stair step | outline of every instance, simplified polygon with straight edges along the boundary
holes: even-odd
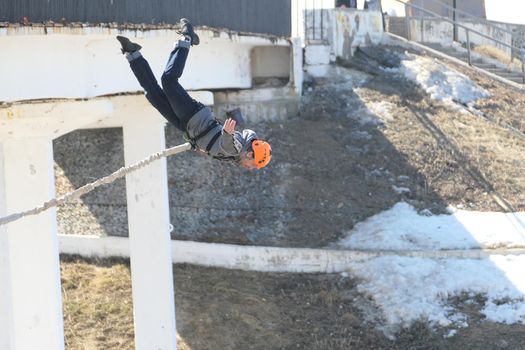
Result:
[[[510,80],[519,83],[523,83],[523,77],[518,75],[502,74],[494,73],[497,75],[508,80]]]
[[[493,68],[483,68],[487,71],[495,73],[507,73],[507,71],[501,68],[495,67],[491,67]],[[509,71],[508,73],[510,73]]]
[[[499,69],[493,64],[476,61],[477,62],[474,62],[476,67],[481,68],[486,70]]]
[[[496,74],[506,77],[511,77],[522,78],[522,75],[521,75],[517,73],[506,72],[503,72],[499,73]]]
[[[449,54],[458,54],[458,51],[451,49],[442,49],[444,50],[440,50],[443,52]]]
[[[436,49],[444,49],[444,45],[443,47],[442,45],[438,43],[434,43],[422,42],[421,44],[425,46],[426,46]]]
[[[454,56],[455,57],[461,58],[460,57],[464,58],[468,58],[468,55],[465,53],[455,52],[451,52],[447,54]]]
[[[481,59],[477,58],[471,60],[472,64],[477,67],[502,77],[509,80],[522,84],[523,82],[523,77],[519,73],[507,71],[503,68],[500,68],[490,63],[486,63]],[[466,62],[468,61],[468,52],[462,52],[450,47],[445,47],[440,44],[434,43],[427,43],[423,42],[422,45],[426,46],[441,52],[449,56],[451,56]]]
[[[505,79],[521,84],[525,84],[523,83],[523,79],[521,78],[512,78],[508,77],[510,78],[505,77]]]

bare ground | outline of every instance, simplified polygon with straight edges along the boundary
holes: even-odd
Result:
[[[276,161],[290,164],[287,200],[298,208],[288,226],[287,234],[278,244],[293,246],[326,246],[335,240],[355,223],[386,209],[402,199],[421,209],[429,209],[435,213],[443,213],[449,205],[484,211],[520,211],[525,209],[525,156],[525,123],[522,117],[525,104],[525,94],[509,88],[461,67],[455,67],[470,76],[481,86],[491,92],[491,97],[475,104],[475,115],[459,104],[455,109],[444,103],[430,99],[419,87],[397,76],[385,73],[380,67],[387,68],[394,66],[391,50],[371,49],[346,63],[352,68],[336,68],[331,78],[314,80],[306,86],[303,106],[300,118],[270,127],[272,137],[277,140]],[[399,193],[398,188],[409,188],[409,192]]]
[[[442,214],[449,204],[482,211],[525,210],[525,147],[524,94],[460,66],[455,67],[491,93],[491,97],[476,102],[474,113],[433,100],[414,84],[379,68],[396,67],[395,49],[366,49],[341,67],[335,67],[330,79],[310,80],[305,85],[304,101],[300,116],[286,121],[256,125],[262,134],[269,136],[274,146],[274,161],[265,172],[248,177],[238,170],[188,155],[173,163],[172,207],[179,213],[193,213],[194,225],[185,224],[188,217],[172,213],[175,222],[181,223],[174,233],[174,238],[229,243],[305,247],[325,247],[336,241],[356,223],[389,208],[401,199],[419,208]],[[465,303],[460,297],[451,301],[469,315],[469,327],[446,339],[447,329],[430,330],[426,324],[417,324],[398,333],[395,341],[387,339],[378,327],[378,312],[371,301],[356,291],[357,280],[334,275],[267,274],[183,266],[175,266],[176,298],[180,349],[525,349],[525,326],[495,324],[484,320],[478,306]],[[67,349],[128,349],[133,347],[128,264],[109,262],[86,262],[64,257],[62,270]],[[210,201],[204,197],[183,197],[188,191],[213,191],[223,189]],[[97,204],[110,216],[122,210],[121,202]],[[188,171],[188,163],[210,175],[214,184]],[[102,198],[118,199],[123,191],[114,188]],[[241,203],[230,201],[236,194],[232,187],[243,193]],[[105,229],[105,220],[99,220],[90,227]],[[235,184],[232,179],[245,176],[245,182]],[[125,226],[125,219],[120,218],[116,226]],[[79,210],[69,208],[73,218]]]
[[[184,350],[247,349],[311,349],[315,350],[350,349],[523,349],[525,345],[525,327],[518,325],[509,326],[484,321],[476,305],[463,303],[460,297],[453,301],[469,316],[469,328],[460,329],[454,337],[446,338],[447,329],[430,330],[425,324],[419,323],[398,332],[394,341],[390,340],[371,322],[369,312],[363,312],[363,306],[371,303],[356,290],[357,280],[339,275],[258,273],[180,265],[175,265],[174,270],[175,297],[177,315],[178,349]],[[130,273],[127,261],[90,261],[68,257],[62,257],[62,274],[65,320],[66,348],[70,350],[113,349],[134,349]]]
[[[187,240],[273,246],[324,247],[336,241],[355,224],[404,200],[419,208],[442,214],[449,204],[482,211],[525,210],[525,158],[525,121],[522,113],[525,107],[525,94],[460,66],[454,67],[469,76],[492,95],[477,102],[472,113],[460,104],[454,107],[432,99],[416,85],[384,70],[399,64],[399,48],[370,48],[358,52],[345,68],[334,66],[330,77],[306,82],[300,115],[283,121],[250,125],[273,144],[274,158],[270,167],[259,173],[248,173],[233,166],[188,153],[168,159],[171,219],[174,226],[173,238]],[[122,135],[119,129],[74,132],[55,142],[57,191],[61,194],[108,174],[123,165]],[[60,233],[114,235],[128,235],[124,180],[86,195],[83,200],[58,208]],[[180,144],[180,132],[167,128],[168,145]]]

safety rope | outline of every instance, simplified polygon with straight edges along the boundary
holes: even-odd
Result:
[[[54,198],[46,202],[41,205],[25,211],[11,214],[7,216],[0,218],[0,226],[17,220],[26,216],[38,214],[50,208],[72,201],[102,185],[109,184],[113,182],[117,179],[121,178],[130,173],[144,167],[161,158],[184,152],[191,149],[192,147],[190,143],[186,143],[155,153],[146,158],[126,167],[123,167],[109,175],[87,184],[73,191],[56,198]]]

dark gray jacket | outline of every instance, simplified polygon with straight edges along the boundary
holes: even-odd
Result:
[[[216,124],[210,131],[196,141],[196,147],[200,150],[205,150],[216,134],[221,133],[211,146],[209,151],[209,155],[220,160],[226,160],[239,161],[241,154],[247,153],[253,140],[257,138],[257,134],[250,129],[246,129],[241,132],[236,131],[233,135],[224,132],[222,124],[215,121],[213,114],[210,108],[204,107],[195,114],[187,123],[187,133],[191,139],[195,138],[213,125]]]

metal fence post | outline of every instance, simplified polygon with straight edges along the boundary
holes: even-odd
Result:
[[[470,30],[466,29],[466,34],[467,46],[468,60],[468,64],[471,65],[472,65],[471,60],[471,51],[470,38],[469,31]]]
[[[407,4],[405,4],[405,16],[406,28],[406,32],[407,40],[411,40],[410,29],[410,24],[409,13],[408,11],[409,9]]]
[[[304,4],[305,5],[304,8],[304,39],[306,43],[308,40],[308,15],[307,13],[308,9],[306,1]]]
[[[420,17],[421,21],[421,27],[420,38],[421,36],[420,41],[423,42],[424,42],[425,37],[424,36],[424,30],[425,32],[424,23],[424,17],[422,16]]]
[[[317,39],[316,38],[316,28],[315,24],[316,20],[316,13],[315,0],[313,0],[312,8],[313,16],[312,15],[313,22],[312,26],[313,34],[313,40]]]
[[[320,24],[321,28],[320,29],[321,33],[320,38],[322,40],[324,40],[324,9],[321,1],[321,13]]]
[[[458,36],[457,16],[456,11],[457,6],[456,5],[456,0],[453,0],[453,23],[454,21],[453,28],[453,41],[457,42],[459,41]]]
[[[522,76],[523,84],[525,84],[525,51],[522,50],[522,54],[521,58],[522,64]]]

